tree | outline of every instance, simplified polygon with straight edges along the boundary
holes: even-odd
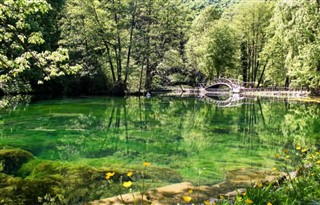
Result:
[[[220,17],[220,14],[214,6],[209,6],[204,9],[201,13],[193,22],[191,27],[191,31],[189,35],[189,39],[186,45],[186,54],[188,61],[190,67],[200,71],[207,74],[207,76],[210,76],[210,73],[206,72],[207,68],[205,62],[205,58],[207,50],[207,45],[210,40],[208,34],[209,36],[209,28],[213,27],[213,26],[217,21]]]
[[[180,0],[176,0],[172,1],[168,0],[160,1],[152,1],[150,0],[146,8],[146,12],[143,16],[145,17],[145,21],[143,20],[139,21],[146,26],[142,26],[140,32],[145,33],[145,41],[146,49],[144,53],[146,54],[146,62],[145,89],[149,91],[152,87],[152,81],[153,77],[157,72],[156,70],[158,65],[160,64],[164,57],[166,52],[172,49],[178,50],[181,55],[184,51],[184,46],[187,40],[186,36],[186,32],[189,27],[190,22],[189,22],[187,17],[188,11],[184,4],[180,4]]]
[[[244,82],[256,82],[258,87],[260,83],[259,81],[262,77],[264,73],[263,68],[264,66],[262,61],[261,63],[260,55],[266,41],[266,29],[269,25],[270,19],[272,17],[273,3],[272,1],[242,1],[238,4],[236,4],[232,7],[228,11],[224,13],[222,18],[231,21],[235,28],[238,32],[238,34],[241,39],[240,47],[241,53],[242,77]]]
[[[237,77],[236,69],[238,62],[238,43],[235,30],[230,27],[227,23],[222,21],[218,21],[215,25],[211,27],[208,35],[209,41],[206,49],[205,68],[205,72],[211,80],[215,75],[215,77],[228,76],[233,76]]]
[[[191,85],[195,84],[194,79],[195,81],[195,74],[194,70],[190,69],[190,67],[186,67],[183,56],[179,51],[173,49],[166,52],[161,62],[157,67],[156,75],[154,76],[156,83],[160,86],[180,85],[182,84],[186,85],[187,84]]]
[[[78,0],[68,0],[65,9],[65,15],[62,21],[62,37],[61,44],[71,49],[74,61],[82,64],[86,69],[88,74],[95,72],[102,73],[113,83],[113,93],[123,95],[126,89],[126,82],[128,78],[129,69],[131,57],[131,51],[134,39],[133,31],[134,33],[136,10],[136,0],[99,1],[91,0],[80,1]]]
[[[111,1],[103,0],[99,1],[91,0],[79,1],[81,0],[67,0],[65,16],[62,20],[63,24],[61,44],[69,48],[72,52],[72,60],[81,63],[91,73],[93,68],[102,70],[113,85],[112,91],[116,94],[123,94],[127,90],[137,90],[137,88],[151,90],[153,76],[157,73],[156,68],[162,60],[165,53],[172,48],[176,48],[182,53],[185,40],[186,24],[185,19],[186,11],[184,6],[179,4],[179,0],[152,1],[128,0],[115,0]],[[140,81],[138,87],[136,81]]]
[[[296,87],[300,87],[302,86],[312,88],[316,93],[320,86],[320,33],[319,29],[320,23],[320,5],[319,1],[314,0],[310,1],[306,0],[298,1],[289,0],[289,1],[280,0],[276,6],[269,30],[270,39],[267,44],[264,51],[266,60],[267,58],[268,79],[279,85],[288,85]]]
[[[0,51],[0,80],[1,88],[7,92],[11,91],[6,88],[18,81],[25,82],[19,85],[27,83],[33,84],[35,82],[42,84],[43,80],[47,81],[54,77],[76,72],[79,67],[69,66],[68,61],[69,59],[67,50],[62,48],[53,51],[42,49],[42,45],[45,43],[41,26],[38,19],[52,8],[50,6],[45,0],[33,1],[22,0],[18,1],[5,0],[0,3],[0,42],[1,46]]]

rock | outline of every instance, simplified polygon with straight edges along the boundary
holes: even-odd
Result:
[[[3,169],[2,171],[6,174],[12,175],[16,175],[19,170],[22,166],[22,165],[26,163],[30,160],[34,158],[32,154],[29,152],[19,149],[4,149],[0,150],[0,161],[2,164]]]
[[[253,185],[259,182],[266,183],[268,183],[276,181],[280,179],[284,176],[284,173],[276,172],[267,170],[263,170],[251,168],[243,168],[239,169],[233,170],[227,172],[226,177],[226,183],[232,184],[236,187],[245,187]]]
[[[151,202],[154,204],[171,204],[173,200],[174,201],[181,202],[182,200],[182,195],[189,192],[188,191],[188,190],[196,188],[189,182],[181,182],[183,183],[178,183],[154,189],[152,189],[145,194],[143,198],[143,202],[141,202],[141,195],[138,193],[130,193],[108,198],[98,200],[88,203],[91,205],[105,205],[110,204],[119,205],[124,203],[122,202],[129,204],[150,204]]]
[[[235,191],[229,192],[223,195],[228,198],[234,198],[238,195],[240,194],[240,195],[244,193],[245,191],[246,193],[246,189],[244,188],[240,188],[236,190]]]

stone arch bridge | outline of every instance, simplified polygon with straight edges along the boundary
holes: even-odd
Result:
[[[248,84],[237,79],[227,78],[217,78],[206,84],[202,83],[200,83],[200,91],[207,92],[219,92],[224,91],[228,92],[232,91],[234,93],[238,93],[242,90],[240,89],[245,89],[245,85]],[[229,89],[221,89],[222,86],[224,86],[228,88]]]

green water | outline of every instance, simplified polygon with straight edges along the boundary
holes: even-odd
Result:
[[[205,101],[196,96],[192,97],[152,96],[151,98],[139,97],[116,98],[112,97],[95,97],[68,99],[44,100],[34,100],[27,98],[24,103],[12,103],[8,100],[3,100],[0,112],[0,148],[20,148],[30,152],[39,159],[58,161],[65,163],[85,164],[96,167],[111,166],[133,167],[138,166],[145,162],[151,162],[152,166],[173,170],[179,174],[180,178],[167,182],[191,181],[196,183],[201,169],[201,180],[206,184],[212,184],[223,180],[227,171],[247,167],[270,169],[275,165],[274,155],[285,148],[289,148],[296,142],[308,145],[319,145],[320,121],[320,108],[319,104],[252,99],[243,99],[234,107],[219,107],[216,101]]]

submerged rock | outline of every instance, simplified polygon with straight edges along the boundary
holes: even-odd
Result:
[[[0,204],[11,205],[28,205],[30,204],[35,205],[39,204],[39,197],[43,196],[51,190],[50,186],[54,183],[52,180],[24,179],[10,175],[7,175],[3,173],[0,173]]]
[[[92,199],[97,198],[105,192],[109,192],[106,188],[107,181],[104,179],[105,171],[99,170],[86,166],[75,166],[68,164],[64,164],[56,162],[34,159],[23,165],[16,176],[3,173],[0,173],[0,204],[13,205],[24,205],[51,204],[52,200],[54,200],[55,204],[81,204]]]
[[[3,170],[0,169],[0,204],[15,205],[44,204],[48,204],[53,201],[57,204],[83,204],[89,201],[99,198],[104,198],[116,195],[118,187],[122,187],[121,180],[129,180],[127,174],[128,168],[121,168],[107,167],[97,168],[82,164],[74,164],[71,162],[61,162],[46,160],[35,158],[29,152],[17,149],[4,149],[0,151],[0,159],[3,165]],[[163,181],[175,182],[181,180],[179,173],[170,169],[158,167],[150,167],[147,172],[142,166],[142,170],[132,168],[134,176],[142,180],[140,175],[143,171],[143,179],[149,185],[153,187],[153,183],[160,183]],[[111,172],[116,172],[112,179],[112,184],[106,179],[106,173]],[[158,179],[154,182],[153,179]]]
[[[6,174],[12,175],[16,175],[20,168],[26,163],[30,160],[34,158],[32,154],[29,152],[19,149],[3,149],[1,150],[0,151],[0,161],[2,164],[2,172]]]
[[[241,169],[232,170],[227,172],[226,177],[226,183],[228,183],[234,185],[234,187],[245,187],[253,185],[259,182],[265,183],[269,183],[277,180],[282,178],[284,175],[284,173],[277,172],[269,170],[264,170],[252,168],[239,168]]]

